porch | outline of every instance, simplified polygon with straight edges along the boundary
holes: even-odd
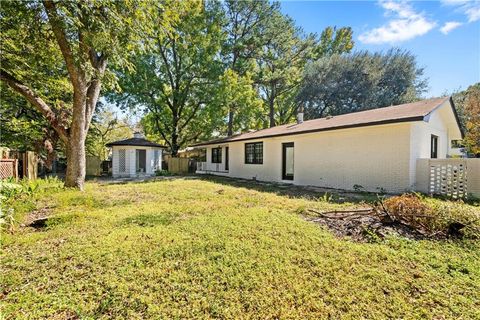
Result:
[[[223,163],[215,163],[201,162],[197,162],[197,166],[196,171],[197,174],[211,174],[224,175],[228,175],[229,171],[228,166],[226,169],[225,166],[221,164]]]

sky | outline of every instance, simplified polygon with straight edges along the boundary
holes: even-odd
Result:
[[[427,1],[393,1],[389,0],[375,1],[312,1],[290,0],[281,2],[281,10],[295,20],[297,25],[303,28],[305,32],[320,34],[322,30],[328,26],[335,26],[339,27],[348,26],[352,27],[355,45],[353,50],[385,51],[392,47],[396,47],[408,50],[416,56],[418,65],[425,68],[425,75],[429,83],[429,88],[424,97],[440,96],[465,89],[470,85],[480,81],[480,0],[469,1],[457,0]]]

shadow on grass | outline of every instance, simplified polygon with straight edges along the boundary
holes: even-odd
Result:
[[[284,196],[292,198],[297,198],[318,199],[323,198],[329,202],[338,203],[342,203],[349,202],[353,203],[368,202],[372,202],[377,201],[380,194],[365,192],[357,192],[319,187],[309,186],[301,186],[283,183],[257,181],[251,180],[210,175],[199,175],[199,180],[207,181],[230,186],[244,188],[261,192],[273,193],[280,196]]]

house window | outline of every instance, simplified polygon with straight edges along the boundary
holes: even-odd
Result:
[[[438,136],[432,135],[431,136],[431,158],[437,158],[438,156]]]
[[[119,168],[119,172],[126,172],[126,150],[124,149],[120,149],[118,150]]]
[[[221,163],[222,161],[222,148],[212,148],[212,163]]]
[[[245,146],[245,163],[248,164],[263,164],[263,142],[258,142],[256,143],[246,143]]]

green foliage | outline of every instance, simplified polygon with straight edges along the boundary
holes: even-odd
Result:
[[[2,313],[7,318],[126,318],[130,319],[181,318],[296,318],[309,319],[338,318],[419,318],[474,319],[480,316],[477,305],[480,288],[480,249],[478,241],[414,241],[392,238],[376,243],[358,243],[334,237],[329,231],[306,221],[295,212],[301,207],[331,210],[352,207],[351,203],[340,205],[297,196],[281,196],[279,188],[256,190],[244,182],[241,187],[233,187],[222,182],[177,179],[119,185],[104,185],[87,182],[84,194],[69,188],[55,194],[43,193],[36,201],[38,208],[49,206],[53,217],[41,233],[27,227],[14,234],[5,234],[2,249]]]
[[[233,110],[236,115],[233,120],[233,128],[234,132],[242,132],[254,128],[258,128],[262,126],[262,108],[262,102],[255,88],[251,72],[246,72],[244,76],[241,76],[232,69],[226,69],[224,73],[220,77],[219,84],[215,93],[216,98],[215,102],[221,110],[220,116],[212,118],[212,122],[217,122],[216,127],[222,128],[221,133],[226,135],[226,131],[224,120],[228,114],[229,110]]]
[[[335,27],[328,27],[323,30],[321,34],[319,43],[315,51],[316,57],[319,58],[336,54],[348,53],[353,49],[354,45],[353,36],[353,30],[349,27],[343,27],[338,29]]]
[[[87,154],[98,157],[102,160],[106,160],[109,154],[109,150],[106,146],[107,143],[119,140],[130,138],[133,136],[133,130],[127,118],[121,119],[110,111],[101,111],[96,114],[92,120],[91,128],[89,131],[86,142]]]
[[[468,153],[473,154],[480,154],[480,83],[476,83],[468,88],[464,91],[452,94],[452,96],[460,118],[461,124],[465,132],[465,136],[463,143]]]
[[[172,29],[165,34],[164,28],[160,25],[153,29],[147,52],[138,53],[133,61],[135,72],[118,72],[119,84],[122,90],[121,94],[110,94],[110,100],[125,108],[134,108],[146,115],[141,122],[148,133],[157,134],[170,148],[173,155],[182,147],[212,131],[219,114],[212,103],[221,71],[219,54],[222,36],[219,19],[220,19],[218,4],[214,2],[188,1],[184,2],[173,2],[170,9],[178,11],[181,19],[172,25]]]
[[[423,78],[423,69],[417,66],[416,58],[410,52],[393,49],[384,54],[380,53],[358,52],[348,55],[335,55],[323,58],[314,63],[308,64],[298,100],[305,105],[305,114],[308,119],[333,115],[337,115],[351,112],[411,102],[417,100],[426,89],[426,82]]]
[[[167,170],[157,170],[156,172],[155,170],[155,175],[158,176],[170,176],[173,174],[171,173]]]

